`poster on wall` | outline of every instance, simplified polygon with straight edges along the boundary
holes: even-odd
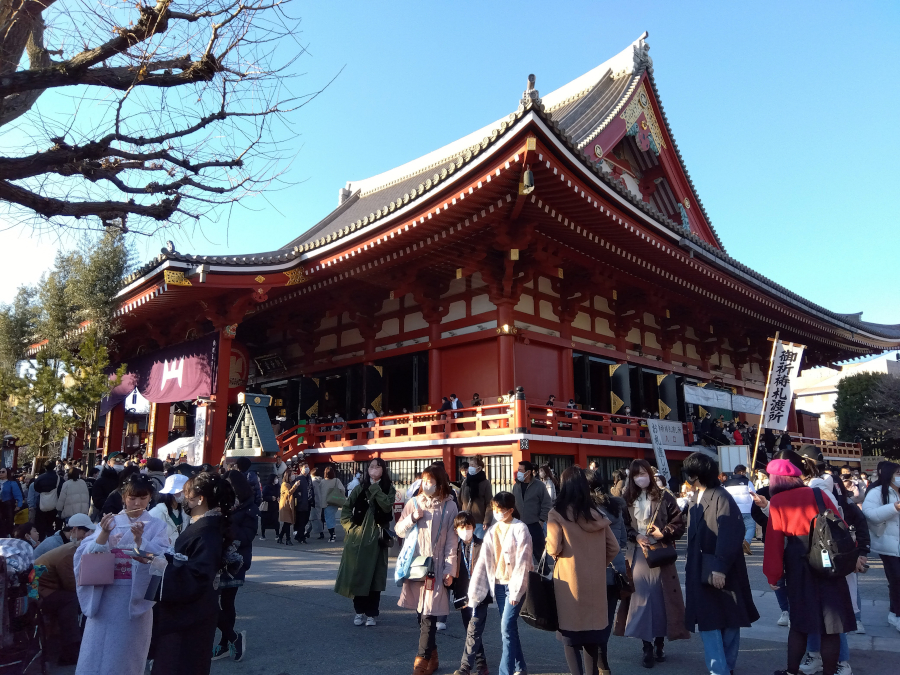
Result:
[[[682,422],[656,419],[648,419],[647,423],[656,459],[658,473],[664,476],[667,483],[672,478],[665,452],[667,447],[684,448],[684,434]]]

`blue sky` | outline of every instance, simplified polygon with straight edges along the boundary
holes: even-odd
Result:
[[[894,299],[900,276],[896,259],[900,90],[895,86],[900,58],[900,3],[775,2],[645,2],[639,6],[608,2],[366,2],[347,0],[343,2],[297,3],[291,10],[303,17],[301,38],[311,53],[299,62],[305,76],[291,86],[299,92],[317,89],[344,70],[320,97],[294,115],[296,154],[284,178],[294,185],[250,201],[225,219],[191,234],[168,233],[181,251],[203,254],[246,253],[277,249],[336,207],[338,190],[345,182],[374,175],[429,152],[514,110],[529,73],[536,73],[538,90],[549,92],[618,53],[646,29],[663,104],[699,195],[730,255],[810,300],[838,312],[863,311],[867,321],[900,323],[900,304]],[[18,282],[34,282],[58,245],[69,246],[68,240],[33,239],[28,232],[10,231],[0,234],[9,262],[0,269],[0,302],[10,299]],[[140,260],[156,254],[162,241],[137,241]]]

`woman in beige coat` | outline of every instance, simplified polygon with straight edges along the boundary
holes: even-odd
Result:
[[[439,666],[436,639],[437,617],[449,615],[449,587],[457,573],[457,536],[452,524],[459,510],[451,496],[451,489],[446,471],[439,465],[431,465],[422,472],[421,493],[405,505],[395,529],[398,537],[406,539],[416,527],[417,542],[415,556],[430,556],[433,561],[433,576],[426,581],[404,580],[398,605],[418,612],[420,627],[419,647],[414,663],[414,675],[431,675]]]
[[[291,531],[295,522],[294,494],[301,484],[300,482],[293,482],[293,471],[287,470],[283,476],[279,499],[279,512],[278,516],[281,527],[276,543],[284,543],[291,546],[293,545]]]
[[[557,639],[563,643],[566,659],[572,675],[596,674],[609,675],[607,664],[601,663],[600,650],[605,630],[608,626],[606,566],[619,553],[619,545],[610,527],[610,521],[595,508],[585,472],[579,466],[572,466],[563,472],[556,502],[548,517],[546,552],[557,560],[554,570],[554,584],[559,624]]]

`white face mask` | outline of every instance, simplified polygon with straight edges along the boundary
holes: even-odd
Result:
[[[642,489],[646,489],[650,483],[650,479],[647,475],[642,475],[634,478],[635,484]]]
[[[894,486],[900,488],[900,476],[895,475],[892,480]]]
[[[469,475],[474,475],[476,474],[478,470],[476,467],[472,467],[470,466],[467,471]]]
[[[468,529],[458,528],[457,531],[459,539],[465,542],[471,541],[474,534],[474,529]]]
[[[423,493],[429,496],[433,495],[436,491],[436,484],[432,483],[422,483],[422,489]]]
[[[525,477],[525,473],[521,471],[518,471],[516,475],[518,481],[523,482]]]

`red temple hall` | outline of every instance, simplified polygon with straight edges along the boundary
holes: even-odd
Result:
[[[443,459],[452,479],[468,456],[483,455],[494,486],[509,487],[516,464],[524,458],[561,467],[595,461],[606,476],[635,457],[654,457],[640,412],[681,423],[682,436],[666,452],[677,467],[695,439],[691,416],[704,413],[756,422],[746,399],[762,399],[773,335],[805,345],[804,370],[900,346],[900,326],[877,325],[820,307],[739,263],[727,254],[691,179],[662,106],[645,34],[621,53],[549,94],[540,95],[533,75],[509,115],[410,163],[340,188],[336,210],[278,250],[237,256],[188,255],[169,248],[130,276],[121,292],[119,360],[128,364],[129,376],[108,400],[102,447],[109,452],[124,447],[128,433],[154,454],[179,436],[196,443],[193,461],[218,462],[223,454],[252,456],[259,465],[302,452],[312,463],[335,462],[343,475],[375,456],[384,457],[400,485],[435,459]],[[792,408],[788,425],[797,442],[817,443],[832,460],[859,461],[859,445],[817,440],[815,418]],[[686,386],[730,393],[731,409],[706,409],[686,396]],[[126,425],[126,410],[135,387],[152,403],[147,420]],[[458,410],[438,413],[444,397],[459,396]]]

